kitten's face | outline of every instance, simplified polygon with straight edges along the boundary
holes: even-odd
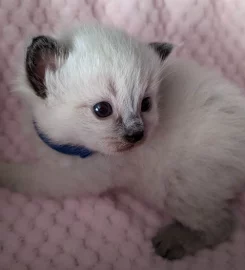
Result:
[[[42,131],[54,142],[84,146],[92,150],[107,154],[116,154],[130,149],[145,141],[154,130],[158,122],[157,97],[162,68],[161,59],[150,46],[139,43],[119,32],[100,28],[86,28],[77,31],[67,38],[58,41],[45,37],[40,37],[34,40],[27,53],[27,77],[37,97],[32,107],[35,120]],[[32,59],[36,57],[34,64]]]

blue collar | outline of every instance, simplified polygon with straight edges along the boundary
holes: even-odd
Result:
[[[34,124],[35,129],[41,140],[47,145],[54,150],[55,150],[63,154],[75,156],[79,156],[82,158],[86,158],[92,155],[93,153],[93,152],[85,147],[66,144],[56,144],[49,139],[46,135],[39,130],[35,122],[33,122]]]

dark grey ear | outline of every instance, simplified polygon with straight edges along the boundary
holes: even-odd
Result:
[[[165,60],[172,51],[174,47],[173,44],[168,43],[164,43],[154,42],[155,43],[150,43],[150,45],[160,57],[162,59],[160,60]]]
[[[68,53],[68,49],[64,46],[60,44],[54,39],[50,37],[46,36],[39,36],[34,38],[33,38],[32,42],[28,48],[27,47],[26,61],[25,65],[27,77],[28,80],[35,92],[37,96],[41,97],[43,99],[47,97],[47,91],[45,83],[45,73],[47,69],[55,71],[59,66],[62,60],[66,58]]]

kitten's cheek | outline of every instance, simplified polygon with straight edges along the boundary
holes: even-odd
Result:
[[[154,127],[158,124],[159,120],[159,117],[157,113],[153,113],[155,114],[148,115],[144,120],[144,123],[146,128],[149,129],[156,128]]]
[[[145,122],[145,139],[149,139],[152,135],[153,134],[154,134],[156,128],[159,122],[157,117],[155,117],[157,116],[150,118],[146,121]]]

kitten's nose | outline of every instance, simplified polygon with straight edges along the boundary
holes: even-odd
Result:
[[[144,136],[144,131],[138,131],[136,132],[135,132],[131,134],[126,134],[124,137],[127,141],[131,143],[135,143],[141,140]]]

